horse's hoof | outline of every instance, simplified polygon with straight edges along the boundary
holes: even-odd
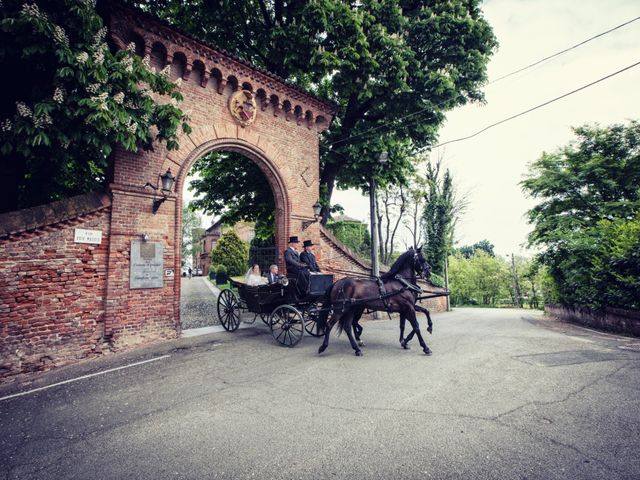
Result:
[[[326,349],[327,347],[325,345],[321,345],[318,350],[318,354],[319,354],[323,353]]]
[[[358,346],[362,347],[366,346],[365,345],[363,341],[358,341]]]
[[[428,327],[427,329],[428,333],[432,334],[432,329],[433,331],[432,327]]]
[[[423,350],[425,354],[425,355],[429,356],[432,355],[432,351],[427,347]]]
[[[407,342],[403,340],[402,342],[401,340],[401,345],[403,349],[408,349],[406,350],[410,349],[410,348]]]
[[[362,351],[358,350],[356,352],[355,350],[355,355],[358,356],[363,356],[363,355]]]

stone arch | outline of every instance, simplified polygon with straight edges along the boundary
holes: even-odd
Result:
[[[173,56],[170,73],[170,78],[174,81],[180,78],[183,78],[185,74],[187,66],[187,59],[185,54],[181,52],[176,52]]]
[[[212,46],[183,35],[149,16],[120,5],[111,13],[110,32],[118,48],[125,48],[133,30],[144,40],[144,50],[155,70],[164,70],[179,84],[183,100],[178,106],[188,115],[192,132],[178,134],[178,150],[168,151],[165,144],[157,143],[151,151],[130,152],[116,151],[110,189],[112,200],[110,223],[113,227],[109,240],[108,275],[105,298],[105,336],[116,346],[147,342],[153,339],[173,337],[180,332],[180,292],[182,204],[186,176],[195,162],[209,151],[224,150],[240,153],[258,165],[269,183],[276,207],[276,247],[280,255],[285,249],[288,235],[301,235],[315,242],[322,242],[319,224],[314,221],[313,204],[319,197],[319,132],[328,128],[337,107],[287,83],[282,79]],[[150,287],[133,287],[130,281],[133,245],[145,241],[163,249],[162,265],[163,279]],[[237,110],[231,110],[229,99],[239,88],[254,93],[255,115],[250,122],[240,121]],[[158,180],[169,168],[177,180],[171,193],[158,188]]]
[[[167,59],[167,49],[162,43],[158,42],[154,42],[151,48],[150,58],[151,66],[158,71],[162,70],[165,67]]]
[[[201,86],[204,84],[206,85],[205,66],[203,62],[199,60],[195,60],[193,63],[192,72],[191,76],[192,76],[194,82]]]
[[[207,140],[193,149],[182,162],[176,175],[176,187],[177,205],[181,205],[187,176],[194,164],[205,155],[214,151],[231,151],[239,153],[256,163],[269,183],[273,195],[276,210],[275,215],[275,242],[276,248],[279,253],[278,260],[279,267],[284,271],[284,259],[281,253],[285,250],[289,231],[289,218],[292,207],[285,182],[281,175],[278,167],[270,157],[269,153],[264,151],[245,140],[229,138]],[[182,208],[176,208],[175,238],[175,271],[180,271],[181,263],[181,242]],[[174,282],[174,309],[176,313],[176,318],[180,318],[180,282]]]

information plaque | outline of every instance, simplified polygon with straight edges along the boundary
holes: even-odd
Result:
[[[164,270],[163,267],[163,245],[158,242],[152,242],[135,240],[131,242],[130,284],[130,289],[153,288],[159,288],[163,287]]]

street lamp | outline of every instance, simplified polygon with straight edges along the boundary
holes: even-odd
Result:
[[[156,191],[161,190],[163,197],[159,199],[155,199],[153,203],[153,208],[152,210],[154,215],[156,214],[161,204],[167,200],[167,195],[171,192],[173,185],[175,181],[175,176],[172,175],[169,168],[164,174],[159,174],[160,186],[154,185],[149,182],[145,183],[145,187],[150,187]]]
[[[310,221],[306,220],[302,222],[302,230],[306,230],[311,224],[318,222],[322,219],[321,213],[322,211],[322,206],[319,201],[318,199],[313,206],[312,206],[314,214],[314,221]]]

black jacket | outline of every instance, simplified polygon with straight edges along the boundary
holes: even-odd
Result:
[[[284,253],[285,262],[286,264],[287,276],[291,278],[297,278],[300,271],[302,270],[306,270],[306,265],[301,262],[299,252],[295,251],[290,248],[287,248]]]
[[[308,265],[311,272],[320,272],[320,270],[316,260],[315,255],[311,252],[303,251],[300,255],[300,260]]]

